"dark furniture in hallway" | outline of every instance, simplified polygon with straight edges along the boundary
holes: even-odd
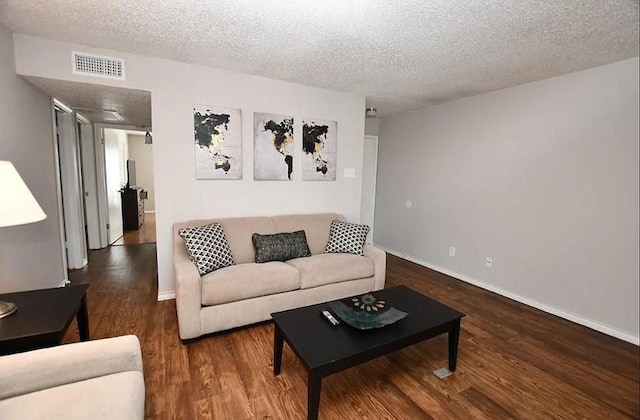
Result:
[[[140,188],[123,188],[121,191],[122,217],[123,221],[123,230],[138,230],[144,221],[144,200],[146,197],[146,191]]]

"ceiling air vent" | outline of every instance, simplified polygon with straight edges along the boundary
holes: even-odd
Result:
[[[97,77],[121,80],[125,80],[125,67],[124,60],[120,59],[79,52],[72,52],[73,66],[73,73],[76,74]]]

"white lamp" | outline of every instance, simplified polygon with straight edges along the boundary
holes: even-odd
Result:
[[[0,161],[0,227],[12,226],[26,224],[40,221],[46,218],[46,215],[41,208],[11,162],[7,161]],[[8,316],[17,311],[17,307],[14,303],[0,301],[0,318]]]

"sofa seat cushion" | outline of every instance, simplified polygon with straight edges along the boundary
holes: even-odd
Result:
[[[300,275],[297,269],[282,262],[275,262],[263,263],[248,263],[231,266],[210,273],[202,277],[202,306],[222,304],[257,297],[300,289]]]
[[[333,253],[329,254],[319,254],[304,258],[298,258],[285,262],[300,271],[301,288],[304,289],[340,282],[371,277],[374,275],[374,265],[372,260],[366,257],[352,254],[345,254]]]
[[[144,405],[145,395],[143,374],[138,371],[128,371],[85,380],[5,399],[0,401],[0,418],[4,420],[55,419],[75,420],[88,419],[96,420],[103,419],[144,419]]]

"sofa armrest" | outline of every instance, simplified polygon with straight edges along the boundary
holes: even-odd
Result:
[[[363,255],[373,260],[374,264],[374,290],[379,290],[383,289],[385,284],[386,270],[386,252],[370,244],[366,244],[363,249]]]
[[[180,338],[184,340],[197,337],[201,335],[201,323],[200,310],[202,305],[201,292],[201,277],[196,266],[190,259],[183,240],[174,231],[174,265],[176,296],[176,305]]]
[[[10,355],[0,357],[0,400],[54,387],[121,372],[134,371],[142,372],[142,359],[139,339],[133,335],[112,338],[76,343]]]

